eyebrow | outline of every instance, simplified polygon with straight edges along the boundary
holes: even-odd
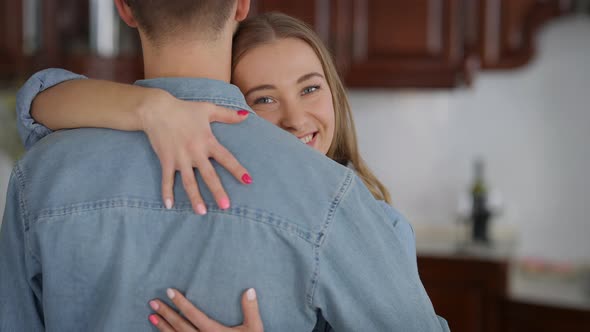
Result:
[[[297,81],[298,84],[310,79],[314,77],[319,77],[323,79],[324,77],[324,76],[317,72],[314,72],[304,75],[300,78]]]
[[[277,86],[265,84],[267,85],[261,85],[253,88],[249,90],[244,94],[246,98],[251,94],[258,91],[265,90],[272,90],[277,88],[275,87]],[[324,76],[317,72],[313,72],[304,75],[297,80],[297,84],[299,84],[314,77],[319,77],[323,79],[324,79]]]
[[[275,89],[277,88],[273,85],[261,85],[247,91],[245,94],[246,99],[250,94],[262,90],[270,90]]]

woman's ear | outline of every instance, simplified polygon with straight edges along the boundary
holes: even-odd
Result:
[[[237,0],[237,6],[235,18],[236,21],[240,22],[246,19],[249,13],[250,7],[250,0]]]
[[[114,0],[116,6],[119,14],[122,20],[129,26],[133,28],[137,28],[138,26],[137,22],[134,17],[131,9],[129,5],[128,4],[127,0]]]

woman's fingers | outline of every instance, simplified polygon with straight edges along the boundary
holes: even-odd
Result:
[[[175,171],[174,167],[162,164],[162,195],[163,199],[166,209],[171,209],[174,204],[174,195],[173,190],[175,175]]]
[[[230,124],[233,124],[241,122],[247,118],[249,113],[248,111],[244,110],[237,111],[228,109],[220,106],[215,106],[212,110],[210,114],[210,122],[218,122]]]
[[[180,293],[176,290],[172,289],[167,289],[167,295],[184,317],[183,317],[164,303],[158,300],[151,300],[149,306],[160,315],[149,315],[149,321],[161,331],[179,331],[183,332],[187,331],[216,332],[225,331],[260,332],[264,331],[262,320],[260,316],[257,296],[255,290],[251,288],[242,294],[242,310],[244,318],[243,324],[232,328],[224,326],[217,322],[211,319],[204,313],[197,308]]]
[[[252,287],[242,294],[242,308],[244,319],[243,327],[244,325],[247,329],[247,331],[256,332],[263,332],[263,325],[259,310],[257,296],[255,291]]]
[[[204,215],[207,211],[201,195],[196,181],[195,174],[193,169],[190,165],[188,166],[184,166],[181,171],[182,182],[188,197],[195,212],[200,215]]]
[[[180,101],[184,107],[184,111],[176,113],[173,117],[168,114],[164,118],[152,119],[149,124],[144,126],[154,150],[160,159],[162,166],[162,196],[165,207],[170,210],[174,204],[174,186],[175,172],[180,170],[183,185],[194,211],[198,214],[203,215],[207,212],[194,172],[193,167],[197,168],[210,191],[221,209],[227,209],[230,205],[229,199],[215,170],[208,158],[213,158],[243,184],[251,183],[252,179],[247,171],[228,150],[219,143],[211,131],[210,122],[219,122],[231,124],[240,122],[246,119],[249,113],[248,111],[235,111],[209,103],[191,102]],[[186,112],[188,104],[190,112]]]
[[[167,290],[167,294],[174,304],[191,323],[201,331],[220,331],[217,329],[220,325],[218,324],[197,308],[180,293],[176,290],[170,288]]]
[[[222,209],[228,209],[230,206],[230,202],[228,196],[225,191],[218,176],[216,171],[209,160],[210,159],[203,159],[196,165],[205,183],[211,192],[218,205]]]
[[[156,314],[151,314],[148,318],[151,324],[155,326],[159,331],[164,332],[173,332],[176,330],[171,326],[160,316]]]
[[[216,143],[212,150],[212,157],[222,166],[226,169],[239,181],[244,184],[251,184],[253,181],[246,168],[242,166],[229,150],[226,149],[222,144]]]
[[[152,300],[149,304],[152,309],[158,313],[158,315],[153,315],[149,316],[150,322],[161,330],[166,331],[171,331],[188,332],[199,331],[193,325],[166,304],[158,300]]]

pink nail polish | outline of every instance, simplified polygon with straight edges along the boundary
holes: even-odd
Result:
[[[153,300],[149,302],[150,307],[155,311],[157,311],[159,309],[159,305],[155,300],[154,302]]]
[[[153,314],[149,316],[149,321],[155,326],[157,326],[159,322],[159,321],[158,317],[154,314]]]
[[[251,184],[253,182],[252,179],[248,173],[244,173],[241,179],[242,179],[242,181],[246,184]]]
[[[239,114],[237,115],[243,116],[247,116],[249,112],[245,110],[241,110],[237,112]]]
[[[219,200],[219,205],[221,209],[228,209],[230,207],[230,203],[228,198],[223,198]]]

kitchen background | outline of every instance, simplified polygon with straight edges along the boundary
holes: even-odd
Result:
[[[380,0],[301,1],[253,0],[252,13],[280,10],[308,21],[332,49],[348,87],[362,154],[393,195],[394,205],[406,215],[416,230],[421,276],[438,312],[447,317],[454,331],[579,331],[590,325],[590,217],[590,28],[590,2],[554,0]],[[75,1],[71,0],[0,0],[0,210],[1,214],[11,167],[22,151],[14,126],[15,91],[33,71],[50,66],[59,66],[94,77],[130,82],[141,77],[140,51],[134,32],[120,23],[110,0]],[[484,161],[484,177],[493,213],[489,243],[471,241],[470,203],[475,159]]]

